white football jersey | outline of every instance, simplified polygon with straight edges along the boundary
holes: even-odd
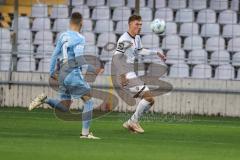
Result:
[[[127,63],[134,63],[134,62],[137,58],[139,50],[143,49],[142,48],[141,36],[137,35],[134,37],[133,37],[127,32],[125,32],[119,39],[117,43],[117,48],[115,54],[122,53],[124,53],[127,58]]]

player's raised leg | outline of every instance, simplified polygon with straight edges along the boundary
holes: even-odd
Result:
[[[30,112],[32,109],[33,111],[33,109],[38,107],[42,104],[47,104],[51,107],[59,110],[63,112],[67,112],[68,111],[70,106],[72,102],[70,98],[68,99],[70,100],[61,100],[61,101],[56,99],[48,98],[47,97],[47,96],[42,93],[43,94],[38,95],[30,104],[28,108]]]

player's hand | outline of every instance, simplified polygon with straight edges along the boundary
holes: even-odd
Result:
[[[49,76],[53,79],[56,80],[58,80],[58,74],[54,73],[56,74],[51,75]]]
[[[120,76],[121,80],[121,83],[122,87],[126,86],[128,84],[129,80],[127,79],[125,74],[124,74]]]
[[[166,61],[166,57],[163,53],[159,52],[157,52],[157,54],[162,60],[163,61],[165,62]]]
[[[96,70],[96,74],[99,75],[103,73],[104,72],[104,68],[97,68]]]

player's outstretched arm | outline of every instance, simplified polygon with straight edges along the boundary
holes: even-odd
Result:
[[[165,62],[166,61],[166,57],[164,53],[161,52],[157,52],[157,55]]]
[[[61,42],[62,41],[58,40],[56,47],[52,55],[50,63],[50,72],[49,70],[50,77],[55,78],[55,68],[57,60],[58,57],[61,52]]]
[[[165,57],[164,53],[161,52],[148,49],[143,48],[139,50],[138,54],[145,56],[153,54],[157,54],[164,62],[166,59],[166,55]]]

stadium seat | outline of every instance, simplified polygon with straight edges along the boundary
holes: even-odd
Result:
[[[231,8],[230,6],[231,10],[238,11],[239,11],[239,4],[240,6],[239,0],[231,0]]]
[[[114,50],[111,50],[109,51],[104,48],[103,48],[101,53],[100,58],[102,61],[111,61],[112,59],[113,53],[114,55]]]
[[[225,50],[218,50],[220,51],[216,51],[211,54],[211,58],[210,63],[212,65],[220,65],[229,64],[230,62],[230,56],[229,52],[228,52]]]
[[[97,47],[104,47],[106,44],[111,43],[115,43],[116,45],[117,39],[117,38],[115,34],[116,33],[110,32],[105,32],[107,33],[103,33],[98,36],[97,45]]]
[[[211,78],[212,76],[212,69],[210,65],[204,64],[199,64],[193,67],[192,75],[192,78],[196,78],[203,79]]]
[[[229,25],[224,25],[223,30],[222,36],[225,38],[239,37],[240,35],[240,25],[238,24],[227,24]]]
[[[154,7],[158,9],[159,8],[165,8],[166,6],[166,0],[156,0],[155,2],[155,6]],[[153,1],[155,0],[148,0],[148,2],[147,6],[151,8],[153,8]]]
[[[11,39],[10,35],[10,31],[8,29],[4,28],[0,28],[0,42],[3,43],[10,43]]]
[[[68,18],[69,15],[67,14],[69,14],[68,7],[67,5],[63,5],[59,4],[60,5],[54,5],[52,8],[51,14],[50,18],[56,19],[57,18]]]
[[[163,38],[162,43],[162,48],[165,49],[176,49],[181,48],[181,40],[179,36],[177,35],[167,35],[167,36]]]
[[[39,45],[37,49],[36,56],[37,58],[50,57],[51,57],[51,56],[53,53],[55,47],[53,45],[49,44],[41,44],[43,45]]]
[[[18,60],[17,65],[17,71],[27,71],[25,72],[30,71],[35,71],[35,64],[36,66],[35,61],[35,59],[31,56],[26,56],[22,57]]]
[[[94,33],[92,32],[82,32],[82,34],[85,38],[86,45],[95,45],[96,43],[96,37]]]
[[[184,50],[189,50],[202,49],[203,47],[203,40],[201,36],[197,35],[193,36],[190,36],[186,38],[185,37],[184,44]]]
[[[237,52],[233,55],[232,60],[232,65],[235,66],[240,67],[240,52]]]
[[[113,21],[109,20],[98,20],[96,23],[96,25],[94,31],[96,33],[112,32],[113,32]]]
[[[87,3],[86,3],[89,7],[93,7],[104,6],[105,4],[105,0],[87,0]]]
[[[75,7],[74,7],[72,11],[72,13],[77,12],[81,13],[83,17],[83,19],[87,19],[90,18],[90,11],[88,7],[88,6],[83,5],[79,5]]]
[[[107,0],[107,6],[114,8],[115,7],[121,7],[125,6],[125,0]]]
[[[92,18],[94,20],[106,20],[110,19],[110,10],[108,6],[99,6],[93,9]]]
[[[185,59],[186,53],[185,54],[184,50],[180,49],[173,49],[168,51],[166,56],[167,58],[168,59],[164,62],[167,64],[176,64],[185,63]]]
[[[56,36],[54,44],[56,45],[57,42],[60,36],[63,32],[58,32]]]
[[[189,22],[193,22],[194,20],[194,13],[192,9],[179,9],[176,14],[175,21],[177,22],[184,23]]]
[[[237,78],[235,79],[240,80],[240,67],[237,71]]]
[[[189,77],[189,66],[187,64],[183,63],[184,64],[175,64],[170,67],[169,77],[178,78],[184,78]]]
[[[50,18],[49,20],[49,18],[35,18],[33,21],[32,27],[32,31],[48,30],[52,29],[51,28]]]
[[[180,26],[180,30],[179,35],[182,36],[189,36],[198,35],[199,33],[199,27],[197,23],[184,23]]]
[[[8,71],[10,66],[11,55],[9,54],[2,54],[1,52],[0,57],[0,71]]]
[[[218,23],[221,24],[236,24],[237,22],[237,13],[235,11],[229,10],[224,10],[226,11],[222,11],[219,15]]]
[[[125,5],[131,8],[135,8],[135,1],[137,0],[127,0],[127,5]],[[140,8],[147,6],[146,5],[146,4],[145,0],[139,0],[140,2]]]
[[[35,36],[35,38],[33,44],[37,45],[44,44],[52,44],[53,42],[53,35],[51,31],[38,31]]]
[[[18,55],[16,56],[21,57],[26,55],[30,55],[34,53],[34,46],[33,45],[28,43],[23,43],[25,44],[20,44],[17,46],[17,50],[18,54],[17,52]]]
[[[34,17],[48,17],[48,6],[45,4],[36,4],[32,5],[32,12],[31,16]]]
[[[162,19],[168,22],[169,21],[173,21],[173,10],[169,8],[159,8],[161,9],[157,9],[155,13],[155,20],[157,18]]]
[[[197,23],[201,24],[208,23],[216,23],[216,12],[214,10],[208,9],[202,9],[204,10],[200,10],[198,13],[197,18],[196,22],[197,20]]]
[[[228,0],[210,0],[210,9],[217,10],[217,11],[224,10],[228,8]]]
[[[212,24],[206,24],[202,25],[201,32],[201,36],[204,37],[208,37],[219,36],[220,34],[220,28],[219,24],[214,23]]]
[[[32,32],[28,29],[22,29],[18,30],[18,32],[17,43],[20,44],[20,43],[23,44],[31,44],[32,42]]]
[[[215,71],[215,77],[213,78],[217,79],[230,80],[235,78],[234,69],[230,64],[226,64],[228,65],[222,65],[217,67]]]
[[[115,33],[118,34],[124,34],[122,33],[127,32],[128,28],[128,21],[118,21],[116,25],[116,28]]]
[[[143,21],[142,26],[141,33],[144,34],[148,34],[153,33],[150,27],[151,21]]]
[[[189,53],[188,60],[188,64],[207,64],[208,62],[208,55],[206,51],[202,49],[198,49],[194,50]]]
[[[207,51],[209,51],[224,50],[225,48],[225,39],[219,36],[220,37],[212,37],[208,39],[207,39],[205,48],[206,48]]]
[[[159,48],[159,36],[158,36],[155,34],[147,34],[143,36],[142,39],[142,43],[144,48]]]
[[[142,18],[142,21],[151,21],[153,18],[153,14],[152,9],[147,7],[144,7],[139,10],[141,11],[139,11]]]
[[[6,53],[10,54],[11,51],[12,53],[12,44],[10,43],[0,43],[0,53],[3,54],[1,53]]]
[[[189,0],[189,8],[190,8],[197,11],[200,10],[208,8],[207,7],[207,0]]]
[[[19,6],[27,6],[32,5],[32,4],[41,2],[48,5],[59,4],[65,4],[66,2],[66,0],[40,0],[42,1],[36,0],[23,0],[25,1],[20,1],[18,2]],[[2,0],[7,2],[6,3],[6,4],[13,5],[15,4],[15,0]]]
[[[18,29],[29,29],[30,27],[30,21],[29,17],[23,16],[19,17],[18,18]],[[15,20],[11,21],[13,22],[12,25],[12,29],[14,26]]]
[[[29,6],[20,6],[19,5],[18,10],[19,15],[30,16],[31,16],[31,7]],[[0,5],[0,9],[1,13],[12,14],[13,16],[14,12],[14,5]]]
[[[166,35],[177,34],[177,24],[173,22],[166,22],[166,25],[164,33],[162,33],[162,35]]]
[[[66,31],[68,29],[69,25],[69,19],[56,19],[54,22],[53,26],[52,31],[57,32]]]
[[[78,6],[76,7],[84,5],[84,0],[72,0],[72,6],[76,6],[74,7]],[[68,5],[70,5],[70,1],[68,1]]]
[[[237,38],[233,38],[228,41],[228,45],[227,50],[231,52],[239,52],[240,50],[240,37],[235,37]]]
[[[118,7],[114,9],[112,19],[114,21],[121,21],[125,20],[127,21],[131,14],[131,11],[129,7]]]
[[[168,7],[174,9],[179,9],[186,8],[187,4],[186,0],[168,0]]]
[[[38,70],[39,72],[43,72],[48,73],[49,71],[49,69],[51,57],[48,57],[41,59],[39,63]]]
[[[98,56],[99,52],[98,46],[97,48],[95,45],[86,45],[84,48],[84,54],[87,55],[91,55]]]
[[[81,32],[85,32],[89,31],[89,32],[93,30],[93,23],[91,19],[83,19],[83,25],[81,30],[83,31]]]

